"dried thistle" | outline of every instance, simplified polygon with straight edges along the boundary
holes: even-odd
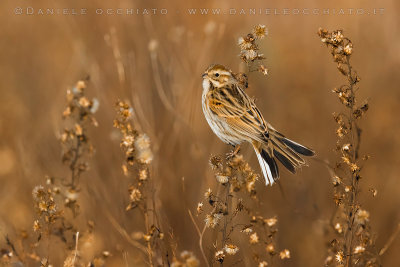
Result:
[[[37,232],[43,228],[42,225],[46,225],[49,231],[51,226],[55,223],[58,218],[60,218],[61,214],[57,205],[55,201],[55,196],[52,190],[48,188],[44,188],[43,186],[36,186],[32,192],[36,212],[39,216],[39,219],[34,221],[33,229]],[[46,234],[51,234],[50,232]]]
[[[235,255],[239,250],[239,249],[236,245],[230,244],[226,244],[224,248],[224,251],[229,255]]]
[[[239,56],[242,61],[247,64],[250,69],[250,71],[255,70],[260,72],[265,75],[269,74],[268,73],[268,69],[261,63],[265,58],[263,54],[259,52],[259,46],[257,42],[258,41],[265,38],[268,33],[266,26],[261,24],[255,26],[250,33],[243,37],[239,37],[238,41],[238,45],[241,50]],[[247,80],[245,83],[247,89]],[[237,80],[241,81],[240,79]]]
[[[158,256],[164,261],[167,262],[168,253],[165,252],[166,248],[164,240],[164,235],[159,224],[157,212],[155,205],[154,194],[155,190],[150,173],[150,167],[154,157],[151,147],[151,140],[145,133],[141,133],[135,129],[132,123],[133,109],[128,103],[121,101],[117,101],[115,107],[117,115],[113,123],[114,127],[118,129],[122,135],[120,145],[125,155],[125,161],[122,166],[123,171],[125,176],[131,177],[131,184],[128,189],[129,195],[129,202],[126,208],[127,211],[138,209],[144,216],[144,224],[145,232],[142,239],[145,243],[148,262],[153,267]],[[188,257],[183,265],[178,265],[182,263],[175,258],[174,263],[177,266],[198,266],[198,261],[193,257]],[[201,212],[201,206],[198,211]]]
[[[361,140],[361,129],[358,125],[358,120],[363,117],[369,107],[367,102],[358,106],[358,99],[356,93],[360,78],[349,61],[353,53],[353,45],[350,39],[344,36],[342,29],[331,32],[320,28],[318,34],[322,41],[328,47],[340,73],[346,78],[347,83],[333,90],[337,96],[345,111],[338,113],[334,113],[334,119],[338,126],[336,132],[337,138],[337,149],[340,161],[336,165],[332,179],[334,190],[334,200],[338,208],[333,217],[332,226],[336,235],[334,240],[328,250],[329,255],[326,261],[326,265],[334,265],[333,257],[337,263],[348,266],[378,266],[379,258],[375,248],[375,240],[372,236],[368,223],[369,219],[369,212],[360,208],[361,206],[358,200],[359,186],[362,167],[359,152]],[[363,254],[364,251],[368,251],[368,254]],[[371,265],[368,263],[375,263]]]
[[[79,179],[82,173],[86,171],[89,165],[87,161],[95,149],[90,145],[87,127],[91,125],[97,127],[97,122],[93,115],[97,110],[99,106],[97,99],[90,100],[85,96],[86,81],[78,81],[76,85],[71,90],[67,90],[67,106],[62,114],[66,127],[60,135],[60,141],[63,149],[62,162],[68,165],[71,173],[70,179],[47,177],[45,179],[45,186],[40,185],[35,187],[32,192],[35,209],[37,216],[33,223],[33,230],[37,235],[37,241],[31,245],[32,250],[40,246],[41,241],[45,236],[49,247],[51,240],[51,236],[57,237],[65,244],[67,256],[63,266],[74,266],[78,265],[77,249],[78,235],[77,226],[75,226],[75,219],[79,214],[80,206],[78,202],[79,196]],[[25,256],[40,262],[42,266],[51,266],[49,257],[41,257],[33,251]],[[68,208],[72,213],[67,213]],[[92,229],[86,231],[88,234]]]
[[[258,176],[244,159],[242,155],[238,153],[229,153],[228,157],[216,156],[211,156],[210,161],[210,166],[214,170],[216,179],[222,189],[214,191],[209,187],[204,194],[205,200],[210,204],[205,207],[202,202],[198,203],[196,210],[198,215],[208,208],[209,210],[204,216],[205,223],[203,233],[200,232],[200,238],[206,229],[221,232],[221,236],[213,242],[215,244],[214,259],[222,264],[229,260],[238,254],[239,247],[249,247],[254,252],[253,259],[257,265],[264,262],[266,267],[267,261],[260,258],[260,255],[265,255],[265,248],[262,244],[267,244],[267,251],[271,261],[273,257],[277,254],[275,247],[278,220],[276,216],[265,218],[252,210],[252,206],[259,202],[255,188],[255,182],[258,178]],[[232,244],[232,234],[237,231],[247,235],[247,242]],[[284,250],[279,258],[284,260],[290,256],[289,251]],[[247,218],[247,221],[240,222],[239,217]],[[237,216],[245,210],[244,216]],[[203,258],[207,258],[203,252]],[[208,262],[209,266],[214,263]]]
[[[290,251],[286,249],[284,250],[279,253],[279,257],[282,259],[289,259],[290,257]]]
[[[114,127],[120,130],[122,137],[120,145],[125,154],[125,162],[122,166],[125,175],[129,175],[134,172],[135,177],[133,184],[128,188],[130,199],[130,201],[125,210],[130,210],[142,205],[142,209],[146,202],[147,197],[144,193],[149,178],[149,165],[153,159],[153,154],[150,145],[151,145],[150,138],[145,134],[140,133],[136,130],[134,128],[131,122],[133,111],[129,104],[121,101],[117,101],[116,106],[117,116],[114,120]]]
[[[64,164],[68,165],[71,171],[71,179],[68,185],[70,189],[75,190],[79,182],[79,179],[82,173],[88,170],[88,165],[86,158],[93,154],[94,149],[89,140],[87,132],[87,127],[90,125],[97,126],[98,124],[93,114],[98,110],[99,104],[98,100],[94,97],[91,101],[85,96],[86,82],[84,81],[78,81],[76,85],[72,89],[67,91],[67,106],[63,113],[63,119],[66,120],[66,124],[74,125],[64,129],[60,136],[60,140],[63,147],[63,154],[62,159]]]

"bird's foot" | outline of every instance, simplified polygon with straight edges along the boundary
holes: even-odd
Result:
[[[235,145],[234,149],[228,153],[226,155],[226,159],[229,160],[234,158],[240,151],[240,145]]]

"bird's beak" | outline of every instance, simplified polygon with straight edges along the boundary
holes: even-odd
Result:
[[[203,79],[206,78],[207,74],[208,73],[204,73],[203,75],[202,73],[202,77]]]

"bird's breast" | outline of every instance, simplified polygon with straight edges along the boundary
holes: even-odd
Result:
[[[210,88],[210,81],[207,79],[203,79],[203,85],[202,83],[204,91],[208,91]]]

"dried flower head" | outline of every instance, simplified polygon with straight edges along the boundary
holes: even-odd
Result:
[[[343,231],[342,225],[340,223],[336,223],[334,227],[335,229],[338,233],[342,233]]]
[[[244,50],[241,55],[242,55],[246,62],[253,61],[257,59],[258,58],[258,54],[256,50],[250,49],[246,50]]]
[[[352,50],[353,48],[352,43],[347,44],[344,48],[344,52],[346,55],[350,55],[352,54]]]
[[[343,39],[344,37],[341,30],[336,30],[338,31],[334,31],[332,34],[332,40],[337,43],[340,43]]]
[[[357,164],[353,163],[351,163],[349,167],[350,167],[350,170],[354,173],[360,170],[360,168]]]
[[[289,259],[290,257],[290,251],[287,249],[285,249],[279,253],[279,257],[282,259]]]
[[[224,251],[222,250],[220,250],[216,252],[215,255],[215,260],[221,263],[224,261],[225,257]]]
[[[240,231],[247,234],[251,234],[253,231],[253,229],[249,227],[246,227]]]
[[[268,219],[264,219],[264,222],[270,227],[274,226],[275,224],[276,226],[277,221],[278,221],[276,216],[273,217]]]
[[[146,181],[148,178],[148,169],[141,169],[139,172],[139,180],[142,181]]]
[[[253,44],[252,43],[249,38],[239,37],[238,42],[239,47],[243,50],[247,50],[251,48]]]
[[[259,73],[260,72],[266,76],[268,75],[269,71],[265,66],[261,64],[259,67],[258,71],[259,69]]]
[[[149,149],[146,149],[138,151],[137,156],[138,161],[143,164],[150,164],[152,162],[153,158],[153,154],[151,150]]]
[[[345,144],[342,146],[342,150],[346,152],[349,152],[351,147],[351,144],[347,143],[348,144]]]
[[[270,244],[267,244],[266,249],[267,253],[271,254],[269,255],[274,255],[276,253],[275,248],[275,247],[272,243],[268,243]]]
[[[365,210],[361,209],[357,210],[357,211],[355,215],[355,222],[358,224],[362,224],[362,225],[369,221],[369,212]]]
[[[230,244],[226,244],[228,245],[225,245],[224,249],[227,254],[230,255],[235,255],[239,250],[239,249],[236,245]]]
[[[259,238],[257,233],[255,231],[254,233],[250,235],[250,239],[249,240],[250,244],[257,244],[259,242]]]
[[[373,188],[369,188],[369,192],[371,192],[372,196],[375,197],[376,197],[378,193],[377,189]]]
[[[153,159],[153,154],[150,148],[150,138],[145,134],[140,134],[135,138],[134,143],[137,155],[136,155],[139,162],[145,164],[150,164]]]
[[[134,142],[135,138],[134,135],[128,135],[124,136],[121,142],[121,146],[125,148],[128,148],[132,146]]]
[[[258,24],[260,25],[255,26],[253,29],[253,33],[256,38],[261,39],[262,39],[267,36],[267,33],[268,35],[267,29],[265,25]]]
[[[221,174],[217,174],[216,176],[216,180],[220,183],[224,185],[227,183],[228,183],[229,179],[229,176]]]
[[[137,202],[141,200],[142,196],[142,195],[139,189],[135,188],[130,188],[130,200],[133,202]]]
[[[205,220],[206,226],[210,228],[214,228],[218,224],[220,220],[223,216],[221,213],[216,213],[212,214],[207,214]]]
[[[355,247],[354,250],[354,254],[360,254],[364,252],[365,252],[365,247],[363,245],[359,245]]]
[[[213,170],[218,169],[220,169],[222,166],[222,158],[218,156],[211,156],[210,160],[209,162]]]
[[[340,264],[342,264],[344,261],[344,255],[343,251],[338,251],[335,255],[335,260]]]
[[[135,143],[135,148],[138,150],[144,150],[149,148],[150,146],[150,138],[145,134],[141,134],[136,138]]]
[[[196,209],[197,210],[197,214],[199,214],[203,212],[203,203],[201,202],[199,202]]]
[[[34,232],[38,232],[41,228],[41,226],[39,220],[35,220],[33,226],[33,228]]]
[[[143,234],[143,239],[147,242],[149,242],[150,241],[152,236],[148,234]]]
[[[86,108],[90,105],[90,101],[84,96],[82,96],[78,101],[79,105],[85,108]]]
[[[335,175],[332,177],[332,182],[334,186],[337,186],[341,184],[342,182],[342,180],[339,176]]]
[[[212,196],[212,192],[211,188],[207,188],[209,189],[205,192],[204,197],[207,199],[211,197]]]
[[[249,193],[251,193],[255,192],[255,188],[256,182],[255,180],[250,180],[246,182],[246,188]]]
[[[39,185],[40,186],[35,186],[33,190],[32,189],[32,194],[35,201],[39,201],[43,198],[45,197],[46,193],[46,192],[43,186]]]
[[[89,109],[92,114],[96,113],[98,111],[100,104],[99,100],[97,98],[93,98],[89,106],[90,109]]]

